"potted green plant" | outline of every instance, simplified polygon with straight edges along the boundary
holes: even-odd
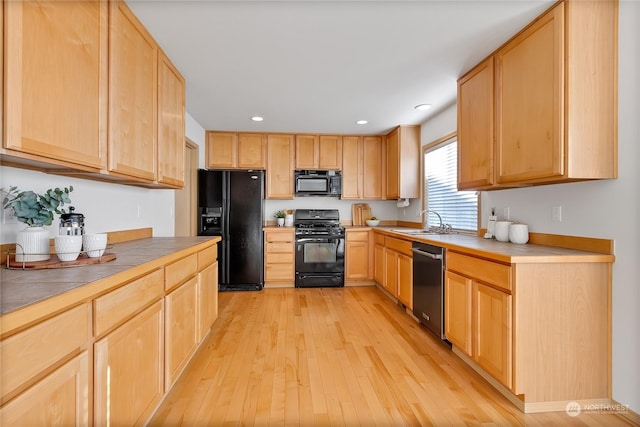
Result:
[[[52,225],[54,214],[66,213],[62,206],[71,202],[69,195],[73,190],[72,186],[47,190],[43,195],[30,190],[22,191],[12,185],[7,192],[1,189],[6,195],[3,199],[3,209],[12,209],[17,220],[26,224],[26,228],[18,232],[16,238],[16,261],[25,262],[48,260],[50,256],[49,232],[42,227]]]
[[[274,215],[275,218],[278,226],[283,226],[286,215],[285,211],[281,210],[278,210]]]

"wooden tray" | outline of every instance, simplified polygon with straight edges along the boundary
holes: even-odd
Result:
[[[49,260],[29,262],[19,262],[15,260],[15,254],[9,254],[7,257],[7,268],[14,269],[53,269],[71,267],[95,264],[104,263],[117,259],[115,253],[104,253],[101,257],[89,258],[86,253],[81,253],[75,261],[60,261],[56,254],[51,254],[51,258]]]

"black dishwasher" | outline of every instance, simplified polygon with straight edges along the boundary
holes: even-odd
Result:
[[[444,286],[445,248],[414,241],[412,246],[413,258],[413,312],[420,322],[441,339],[445,340],[444,331]]]

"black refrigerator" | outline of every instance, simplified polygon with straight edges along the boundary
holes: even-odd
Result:
[[[219,291],[244,290],[261,290],[264,285],[264,273],[263,264],[264,254],[263,233],[264,187],[264,171],[225,170],[225,171],[199,169],[198,174],[198,234],[204,236],[221,236],[222,240],[218,245],[219,273]]]

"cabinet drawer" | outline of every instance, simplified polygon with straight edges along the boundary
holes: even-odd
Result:
[[[368,242],[369,238],[369,232],[367,231],[351,231],[346,233],[346,239],[349,241],[355,241]]]
[[[265,260],[267,264],[292,264],[293,266],[294,261],[294,257],[293,252],[287,253],[271,253],[267,252]]]
[[[280,254],[284,254],[288,253],[293,254],[293,246],[291,242],[268,242],[266,246],[266,251],[267,255],[276,253]]]
[[[287,242],[292,243],[294,240],[294,234],[292,229],[291,231],[281,232],[276,232],[272,231],[266,233],[266,238],[264,239],[268,242]]]
[[[446,264],[448,270],[455,271],[473,279],[493,285],[511,292],[512,271],[510,266],[497,263],[453,252],[448,252],[446,256]]]
[[[294,266],[291,264],[268,264],[265,268],[265,281],[293,281],[294,277]]]
[[[212,264],[217,260],[217,244],[198,252],[197,256],[198,262],[198,271],[200,271]]]
[[[193,254],[166,266],[165,269],[165,290],[171,289],[193,275],[195,275],[198,270],[198,254]]]
[[[154,300],[160,299],[163,295],[164,272],[161,268],[94,300],[94,332],[97,337],[101,335],[143,308]]]
[[[1,397],[2,401],[19,387],[52,365],[86,345],[90,336],[90,305],[87,303],[71,309],[0,342],[0,358],[2,362],[2,367],[0,371]]]
[[[412,243],[409,241],[391,238],[387,238],[385,243],[386,247],[393,250],[404,254],[411,257],[412,255],[411,249]]]

